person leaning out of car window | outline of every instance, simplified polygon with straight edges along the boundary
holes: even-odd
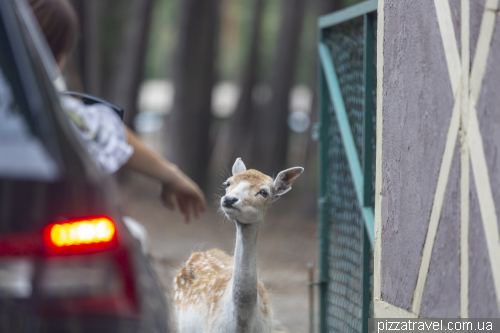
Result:
[[[88,151],[103,171],[111,174],[124,166],[158,180],[162,183],[162,189],[161,198],[165,205],[171,209],[175,209],[174,196],[180,209],[188,222],[192,213],[197,217],[206,207],[205,197],[199,187],[188,177],[174,165],[147,147],[129,128],[124,125],[114,111],[103,105],[97,104],[90,106],[85,105],[79,100],[69,97],[63,97],[61,101],[64,109],[79,135],[84,141]],[[68,54],[76,42],[79,28],[76,14],[70,3],[66,0],[28,0],[45,36],[59,68],[63,68]]]

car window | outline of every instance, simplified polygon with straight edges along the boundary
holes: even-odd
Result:
[[[55,161],[48,152],[41,140],[35,135],[36,131],[36,124],[29,123],[23,112],[23,104],[19,100],[23,96],[14,92],[13,81],[15,81],[15,74],[12,70],[8,45],[5,45],[6,38],[0,38],[0,178],[15,178],[39,180],[55,180],[58,176],[58,167]],[[0,35],[4,36],[4,31],[0,31]]]

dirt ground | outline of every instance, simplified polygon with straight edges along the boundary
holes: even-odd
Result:
[[[308,276],[307,263],[313,262],[316,268],[317,256],[316,221],[314,217],[305,217],[298,212],[298,198],[288,193],[271,207],[259,233],[258,256],[259,275],[269,292],[274,311],[275,330],[282,332],[309,332]],[[164,288],[169,304],[172,327],[175,333],[175,322],[171,292],[171,284],[176,271],[193,251],[202,251],[217,247],[232,255],[234,249],[235,235],[235,226],[219,214],[215,202],[217,202],[216,193],[208,194],[209,210],[198,219],[186,225],[178,212],[172,212],[163,207],[159,199],[159,185],[142,176],[132,175],[119,185],[123,214],[133,217],[142,223],[148,231],[149,237],[150,253],[153,259],[153,265]]]

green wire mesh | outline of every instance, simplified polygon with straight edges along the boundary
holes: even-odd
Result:
[[[329,123],[328,136],[328,159],[327,193],[328,207],[327,212],[329,219],[328,277],[329,281],[327,295],[327,332],[361,332],[362,326],[363,237],[364,223],[349,167],[332,102],[328,102]],[[364,65],[364,23],[363,16],[330,28],[326,32],[325,42],[329,48],[338,78],[358,156],[363,166],[364,122]],[[372,181],[374,189],[375,155],[375,126],[372,141],[373,160],[368,162],[372,167]],[[373,270],[371,267],[370,278],[370,290],[373,284]],[[372,95],[375,99],[376,78]],[[373,124],[375,125],[375,110],[373,116]],[[372,206],[375,197],[372,193]],[[370,312],[374,311],[370,305]]]

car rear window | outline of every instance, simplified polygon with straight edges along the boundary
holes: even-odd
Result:
[[[37,135],[36,123],[30,120],[23,102],[23,96],[19,90],[19,80],[14,71],[15,65],[12,58],[3,27],[0,27],[0,178],[8,178],[32,180],[44,180],[48,181],[55,180],[59,174],[58,166],[40,139]]]
[[[0,177],[5,178],[38,179],[36,180],[55,180],[58,175],[58,169],[57,165],[45,148],[41,141],[32,133],[15,100],[9,85],[0,67]]]

